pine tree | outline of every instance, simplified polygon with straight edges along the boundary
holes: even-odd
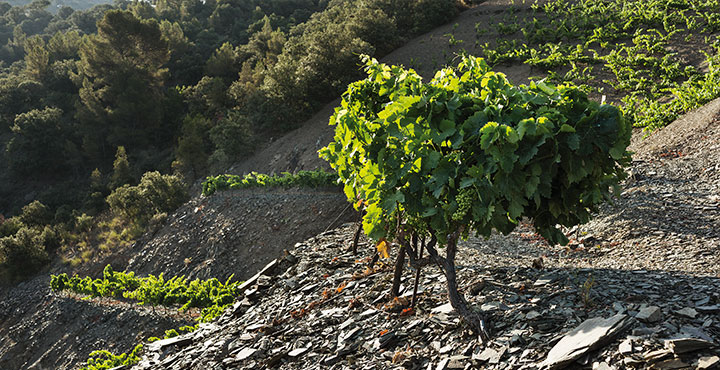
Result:
[[[169,59],[168,45],[156,20],[141,20],[128,11],[113,10],[106,12],[104,18],[98,22],[98,33],[87,37],[80,49],[79,75],[82,79],[82,86],[79,93],[83,106],[78,116],[87,126],[85,143],[102,141],[112,146],[126,146],[130,148],[146,147],[153,143],[152,139],[162,133],[164,88],[167,71],[163,66]]]
[[[115,189],[121,186],[126,184],[130,184],[133,180],[129,163],[126,152],[125,147],[119,146],[117,149],[114,163],[113,164],[113,172],[111,177],[110,186],[111,189]]]

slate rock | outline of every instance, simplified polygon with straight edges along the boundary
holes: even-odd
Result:
[[[496,352],[493,348],[487,347],[482,352],[478,354],[474,354],[472,358],[475,360],[479,361],[484,362],[488,361],[489,359],[497,355],[497,350]]]
[[[697,306],[696,309],[697,311],[705,313],[713,313],[720,312],[720,305],[713,305],[709,306],[705,305],[707,306]]]
[[[294,358],[299,357],[308,352],[310,348],[308,347],[302,347],[293,350],[288,353],[288,356],[292,358]]]
[[[183,347],[189,345],[193,343],[193,338],[186,336],[177,336],[175,337],[169,338],[153,342],[148,345],[149,351],[161,351],[168,347],[172,346]]]
[[[662,318],[662,312],[660,308],[656,306],[648,306],[650,307],[645,307],[641,309],[635,317],[637,319],[641,321],[651,323],[660,321]]]
[[[538,311],[532,310],[526,314],[526,319],[531,320],[532,320],[541,316],[541,315]]]
[[[450,362],[450,358],[445,358],[439,362],[436,368],[436,370],[443,370],[447,369],[449,362]]]
[[[455,355],[457,356],[451,356],[449,361],[446,367],[448,369],[464,369],[469,359],[467,356],[459,355]]]
[[[675,312],[680,315],[693,319],[697,316],[698,312],[695,309],[687,307],[680,310],[676,311]]]
[[[593,365],[592,369],[595,370],[613,370],[614,368],[610,366],[605,362],[594,362]]]
[[[240,361],[242,361],[254,355],[257,351],[257,349],[248,347],[243,349],[235,356],[235,360]]]
[[[549,369],[554,369],[561,368],[571,363],[579,358],[589,351],[598,348],[624,330],[632,323],[630,317],[624,314],[617,314],[609,318],[596,317],[585,321],[564,336],[560,340],[549,352],[546,359],[541,363],[541,367]]]
[[[650,369],[664,370],[668,370],[681,369],[688,368],[690,365],[684,362],[680,359],[674,358],[675,359],[670,359],[659,362],[653,365]]]
[[[659,361],[668,357],[672,355],[672,352],[668,350],[654,350],[656,351],[651,351],[644,354],[643,357],[647,362],[651,363]]]
[[[332,355],[328,357],[323,361],[323,365],[327,366],[331,366],[337,363],[341,360],[341,357],[337,355]]]
[[[707,370],[717,368],[720,363],[720,357],[716,356],[704,356],[706,357],[701,357],[698,361],[697,369],[700,370]]]
[[[626,355],[630,354],[633,352],[632,341],[629,339],[627,339],[620,343],[618,350],[621,354]]]
[[[713,343],[705,340],[693,338],[683,338],[679,339],[674,339],[665,341],[665,346],[675,354],[680,354],[704,349],[713,347],[715,345]]]

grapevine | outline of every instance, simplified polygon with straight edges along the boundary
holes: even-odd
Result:
[[[197,279],[189,281],[183,276],[176,276],[166,281],[162,273],[158,276],[136,277],[133,272],[116,272],[108,264],[104,270],[102,279],[82,278],[75,276],[70,277],[65,273],[51,276],[50,285],[53,291],[69,291],[94,297],[121,297],[139,302],[143,304],[170,306],[179,305],[181,310],[185,310],[189,308],[201,308],[201,314],[197,321],[208,322],[219,316],[227,306],[233,302],[238,293],[237,289],[242,282],[231,282],[232,276],[224,283],[214,278],[204,281]]]
[[[85,366],[81,367],[80,370],[103,370],[117,368],[126,365],[131,366],[137,364],[140,360],[139,354],[142,350],[143,346],[139,344],[129,353],[123,353],[119,355],[116,355],[106,350],[99,350],[91,352]]]
[[[275,175],[268,175],[252,172],[244,176],[234,175],[221,175],[208,177],[203,183],[203,195],[208,196],[213,194],[217,191],[232,189],[238,189],[264,187],[291,187],[298,186],[315,188],[318,187],[337,186],[337,175],[331,172],[327,172],[323,170],[315,171],[300,171],[296,174],[292,174],[288,172],[283,172],[281,176]]]
[[[558,226],[571,226],[586,222],[599,205],[617,194],[618,184],[626,175],[623,169],[631,160],[626,148],[630,140],[631,128],[617,108],[592,102],[576,87],[538,82],[513,87],[501,73],[494,73],[482,58],[463,57],[458,67],[440,70],[428,84],[412,70],[386,65],[365,57],[367,78],[350,85],[330,121],[336,128],[334,140],[319,153],[336,170],[349,201],[366,209],[362,227],[370,237],[377,240],[393,239],[401,245],[399,261],[406,252],[413,264],[417,235],[431,237],[426,247],[431,259],[441,266],[447,278],[451,304],[482,334],[486,334],[484,324],[470,311],[456,289],[454,261],[458,239],[472,233],[488,237],[493,229],[506,234],[513,230],[521,217],[531,218],[537,231],[552,243],[566,243],[567,239]],[[446,258],[439,257],[435,244],[448,248]]]

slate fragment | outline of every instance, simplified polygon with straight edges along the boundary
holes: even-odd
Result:
[[[662,318],[662,312],[660,308],[656,306],[648,306],[650,307],[645,307],[641,309],[635,317],[638,320],[645,322],[651,323],[660,321]]]
[[[666,348],[670,349],[673,353],[677,354],[681,354],[695,351],[713,347],[714,343],[705,340],[693,338],[681,338],[679,339],[674,339],[665,341]]]
[[[634,322],[629,316],[622,314],[617,314],[609,318],[598,317],[586,320],[574,329],[565,335],[549,352],[546,360],[541,363],[541,368],[554,369],[561,368],[573,362],[588,352],[601,346],[627,328]]]
[[[697,369],[700,370],[707,370],[717,368],[720,363],[720,357],[716,356],[704,356],[706,357],[701,357],[698,361]]]

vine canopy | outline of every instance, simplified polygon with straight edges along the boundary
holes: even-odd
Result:
[[[597,104],[575,87],[566,85],[555,86],[542,82],[513,86],[502,73],[492,72],[483,59],[464,56],[457,67],[441,69],[428,84],[415,71],[382,64],[368,57],[363,57],[368,78],[350,84],[329,123],[336,126],[334,141],[319,152],[336,170],[348,199],[359,207],[367,207],[363,222],[364,231],[374,239],[393,237],[398,218],[417,231],[435,233],[442,245],[446,236],[459,231],[487,236],[494,229],[506,234],[512,231],[522,216],[531,218],[537,231],[552,243],[566,243],[567,239],[556,225],[570,226],[586,222],[598,206],[617,192],[619,182],[627,176],[622,168],[630,162],[629,143],[632,129],[615,106]]]

